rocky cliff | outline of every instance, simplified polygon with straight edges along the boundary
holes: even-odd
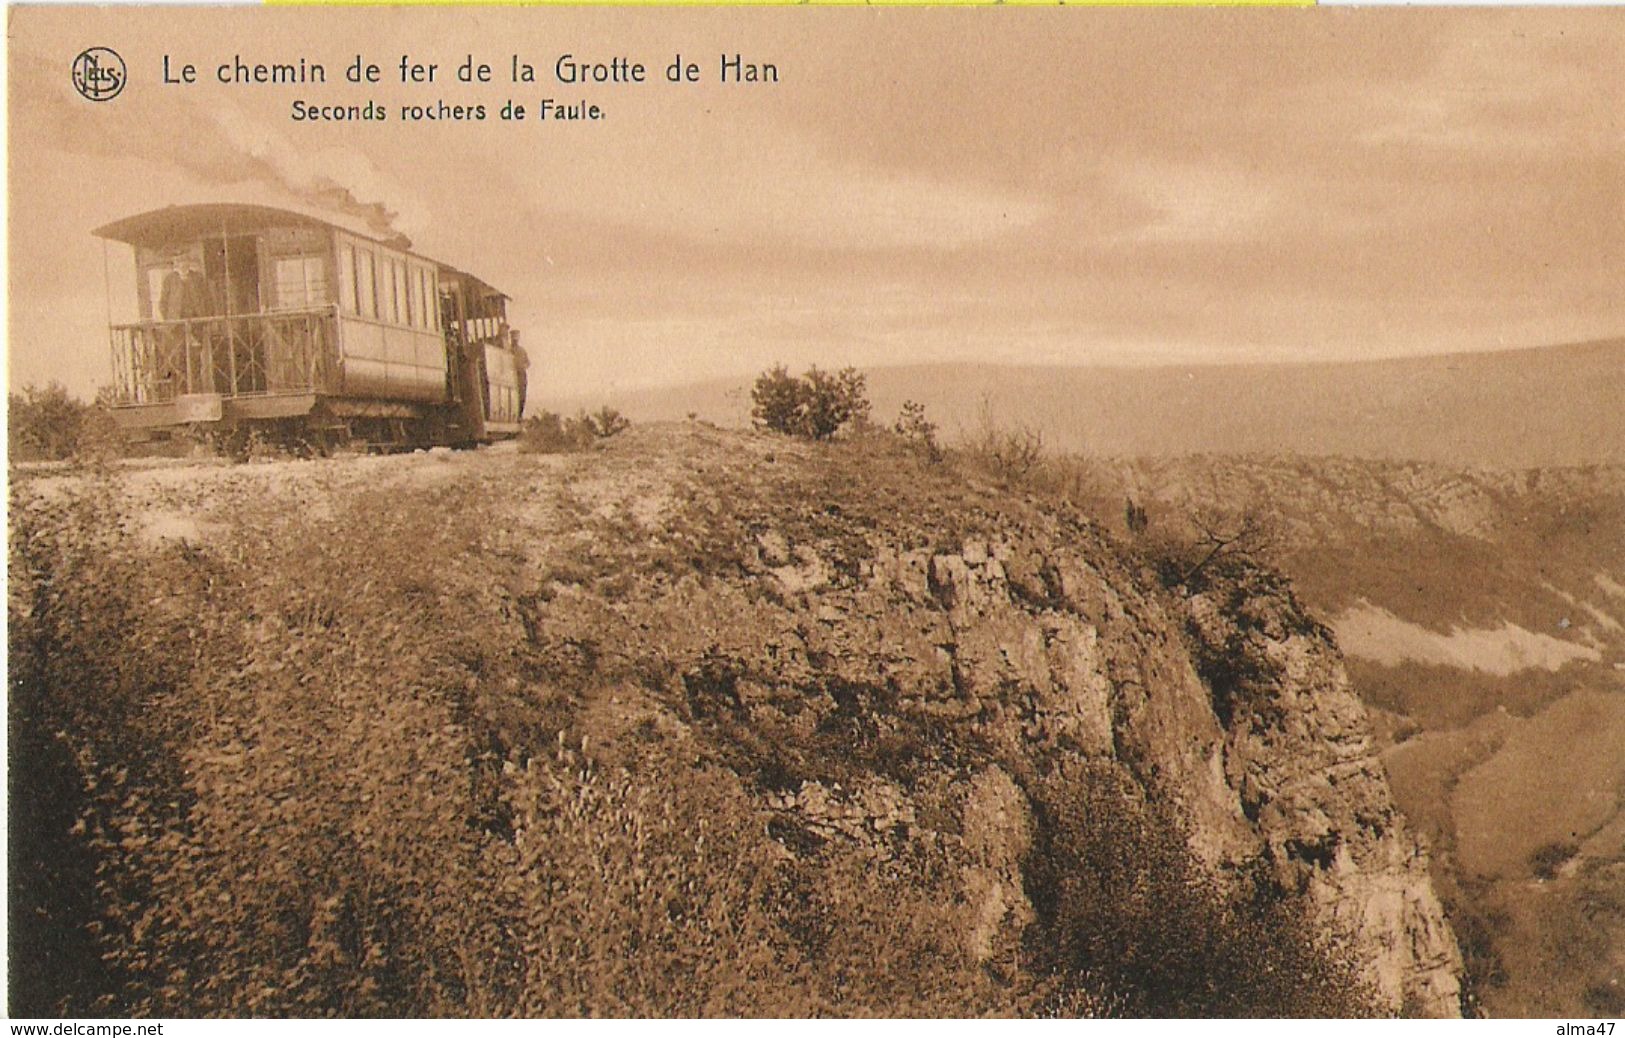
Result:
[[[691,425],[631,431],[582,456],[500,454],[347,460],[121,477],[115,505],[91,506],[64,487],[22,490],[12,652],[23,701],[68,745],[86,793],[76,830],[98,871],[100,973],[124,979],[100,1005],[185,1012],[720,1013],[1457,1014],[1460,960],[1416,840],[1395,808],[1334,646],[1277,576],[1237,567],[1174,590],[1081,516],[920,461],[890,438],[820,446]],[[58,700],[110,680],[112,690],[63,706]],[[92,536],[98,507],[119,515]]]
[[[598,458],[586,495],[601,527],[620,526],[596,545],[604,575],[624,562],[608,544],[675,538],[707,580],[677,579],[603,617],[600,639],[675,666],[688,722],[725,744],[747,729],[775,761],[764,798],[783,832],[862,844],[883,857],[894,842],[940,841],[955,829],[982,834],[963,877],[964,943],[979,957],[1021,945],[1044,893],[1022,863],[1052,808],[1043,794],[1057,774],[1122,775],[1136,798],[1167,805],[1195,857],[1213,876],[1233,878],[1262,863],[1279,890],[1303,895],[1323,936],[1351,953],[1385,1011],[1457,1016],[1461,957],[1428,879],[1426,854],[1394,807],[1357,701],[1328,634],[1303,612],[1284,583],[1263,573],[1219,581],[1203,592],[1165,591],[1090,523],[992,488],[964,486],[885,447],[827,449],[690,427],[681,434],[636,434]],[[513,527],[542,569],[558,565],[557,513],[532,503]],[[962,812],[980,823],[932,821],[910,795],[925,773],[956,788]],[[603,597],[593,578],[575,572],[554,587],[546,612],[593,611]],[[635,459],[644,482],[609,476]]]

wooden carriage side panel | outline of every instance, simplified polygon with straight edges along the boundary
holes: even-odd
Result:
[[[414,291],[410,274],[428,265],[405,252],[349,234],[334,233],[339,281],[338,299],[339,351],[342,395],[353,397],[368,397],[438,403],[447,401],[447,362],[444,342],[431,316],[433,311],[421,302],[421,286]]]

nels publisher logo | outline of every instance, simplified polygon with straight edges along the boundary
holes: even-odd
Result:
[[[72,80],[77,91],[88,100],[100,102],[111,100],[123,90],[127,80],[127,71],[124,61],[117,52],[105,47],[92,47],[79,54],[72,64]]]

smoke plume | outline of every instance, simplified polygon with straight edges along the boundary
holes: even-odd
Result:
[[[218,188],[259,187],[313,210],[355,221],[379,239],[407,239],[407,231],[426,225],[426,209],[410,191],[379,170],[368,158],[349,148],[315,148],[299,144],[224,98],[212,97],[206,105],[180,94],[167,94],[149,81],[133,80],[123,98],[109,104],[91,104],[76,95],[64,66],[33,56],[14,52],[9,63],[13,146],[50,145],[87,157],[143,160],[173,167]]]

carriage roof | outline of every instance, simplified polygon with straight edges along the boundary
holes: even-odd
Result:
[[[115,221],[93,230],[93,235],[135,246],[161,246],[193,241],[226,230],[239,234],[257,234],[273,228],[299,226],[340,231],[414,256],[436,265],[443,275],[451,275],[466,281],[481,294],[509,299],[507,295],[476,276],[447,264],[411,251],[410,241],[402,236],[392,240],[298,211],[260,205],[235,203],[203,203],[165,207]]]

